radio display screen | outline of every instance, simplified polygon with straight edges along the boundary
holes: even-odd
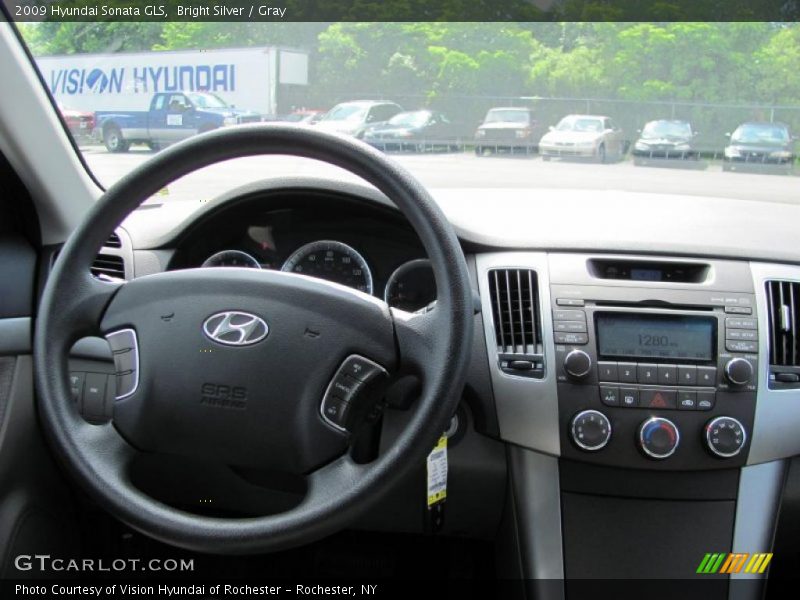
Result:
[[[668,360],[709,361],[715,359],[716,319],[712,317],[607,313],[595,313],[595,320],[599,353],[602,357],[645,358]]]

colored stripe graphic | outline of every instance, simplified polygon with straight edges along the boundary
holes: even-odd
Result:
[[[727,555],[723,553],[706,553],[696,572],[706,574],[712,574],[717,572],[720,566]]]
[[[766,570],[773,556],[773,553],[706,553],[698,567],[696,572],[699,574],[739,574],[743,569],[745,573],[756,574],[763,574]]]

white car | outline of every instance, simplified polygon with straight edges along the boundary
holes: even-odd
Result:
[[[378,101],[352,101],[339,104],[335,106],[319,120],[316,127],[332,132],[350,135],[361,138],[367,127],[378,123],[387,121],[403,110],[401,106],[392,102]]]
[[[544,161],[556,157],[589,158],[603,163],[613,159],[621,159],[627,150],[627,145],[621,128],[610,117],[590,115],[569,115],[562,118],[560,122],[541,138],[539,145],[539,149]]]

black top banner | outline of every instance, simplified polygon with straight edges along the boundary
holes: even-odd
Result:
[[[747,21],[796,22],[800,16],[800,0],[2,0],[8,17],[15,21],[94,22],[106,21],[151,22],[155,21],[200,22],[330,22],[341,21],[410,22],[414,21],[467,22],[607,21],[611,22],[640,21]]]

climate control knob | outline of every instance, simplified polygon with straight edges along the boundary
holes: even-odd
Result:
[[[747,360],[743,358],[733,358],[727,362],[724,369],[725,375],[729,382],[735,385],[740,386],[748,384],[752,379],[754,373],[752,364]]]
[[[574,442],[581,449],[587,451],[597,451],[606,446],[610,439],[611,435],[611,425],[607,417],[601,412],[594,410],[584,410],[576,415],[572,420],[571,425],[571,435]]]
[[[584,351],[575,349],[568,353],[564,359],[564,369],[568,376],[573,379],[581,379],[585,377],[590,373],[592,365],[591,357]]]
[[[744,447],[746,442],[746,431],[743,425],[735,418],[725,416],[721,416],[713,419],[707,423],[705,430],[705,438],[707,447],[712,453],[721,458],[730,458],[739,454]]]
[[[652,417],[641,424],[638,434],[638,442],[641,449],[648,457],[655,459],[665,459],[672,455],[676,450],[680,441],[680,434],[676,425],[668,419],[659,417]]]

